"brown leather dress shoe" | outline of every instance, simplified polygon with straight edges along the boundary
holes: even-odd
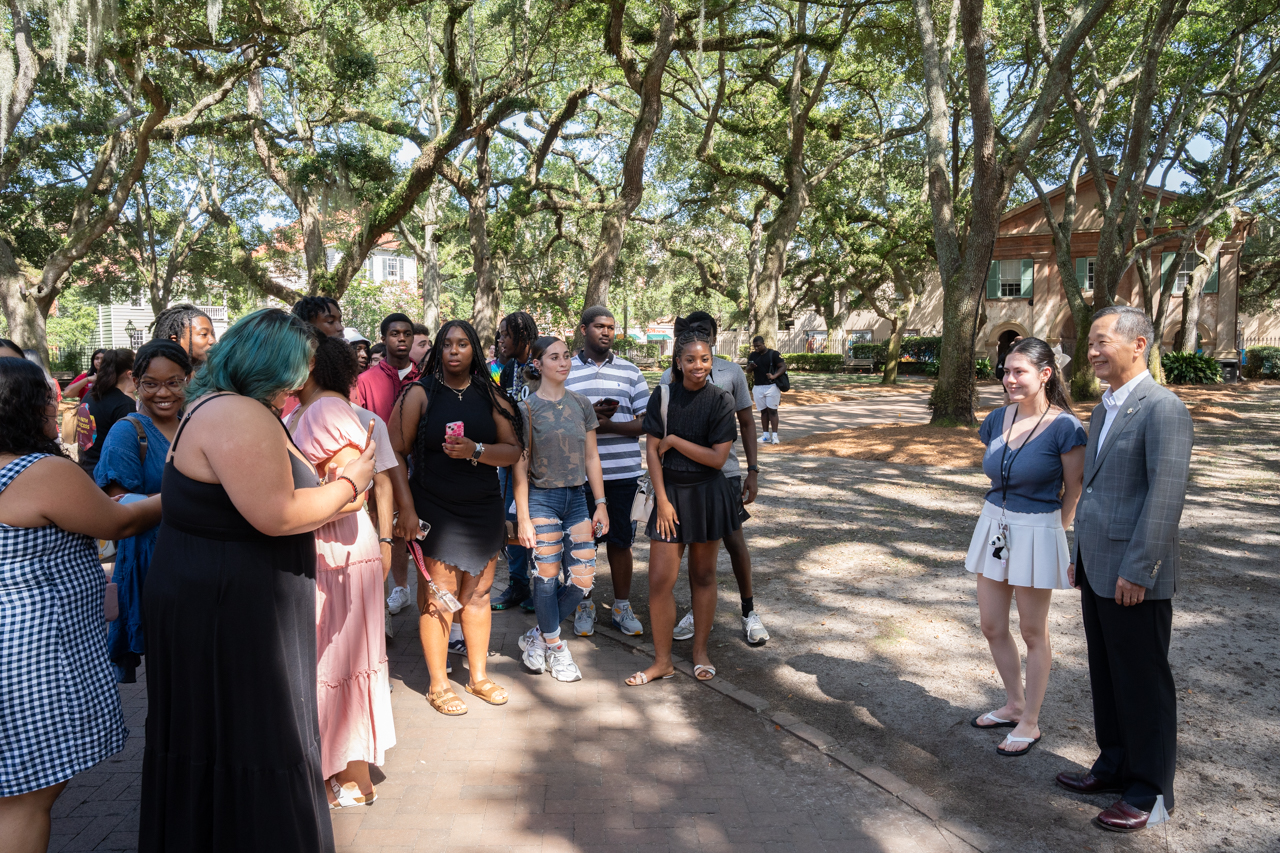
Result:
[[[1061,786],[1073,792],[1086,794],[1109,793],[1123,793],[1123,788],[1114,782],[1106,782],[1093,776],[1090,771],[1066,771],[1056,775],[1056,782]]]
[[[1124,833],[1135,832],[1145,828],[1151,815],[1148,811],[1141,810],[1120,799],[1096,816],[1094,821],[1099,827],[1110,831]]]

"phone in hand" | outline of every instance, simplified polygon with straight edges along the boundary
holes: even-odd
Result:
[[[611,407],[616,407],[620,404],[618,400],[610,397],[606,397],[599,402],[604,405]]]
[[[456,438],[461,438],[464,434],[464,422],[460,421],[456,421],[445,424],[445,435],[446,439],[451,437]]]

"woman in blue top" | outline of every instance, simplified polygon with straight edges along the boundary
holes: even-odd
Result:
[[[1053,352],[1040,338],[1024,338],[1006,356],[1003,383],[1011,404],[987,415],[979,434],[987,448],[982,467],[992,481],[966,557],[966,570],[976,574],[981,627],[1008,695],[1005,706],[972,719],[975,728],[1013,728],[996,750],[1004,756],[1024,755],[1041,739],[1038,717],[1046,691],[1051,659],[1047,622],[1052,590],[1071,588],[1068,577],[1069,557],[1065,529],[1071,525],[1082,485],[1086,433],[1075,416]],[[1015,590],[1021,633],[1027,648],[1026,680],[1024,689],[1019,652],[1009,629],[1009,609]]]
[[[177,344],[168,340],[154,340],[141,347],[134,358],[133,376],[139,395],[137,413],[128,415],[113,425],[105,441],[95,472],[96,483],[110,495],[152,495],[160,493],[165,460],[184,405],[186,384],[192,369],[188,354]],[[130,538],[119,540],[112,579],[117,585],[120,616],[108,628],[108,655],[119,683],[135,683],[138,664],[146,650],[141,611],[143,587],[159,529],[157,525]]]

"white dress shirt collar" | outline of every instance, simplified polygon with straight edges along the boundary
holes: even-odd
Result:
[[[1133,390],[1141,381],[1149,376],[1149,371],[1143,370],[1136,376],[1117,389],[1108,389],[1102,396],[1102,401],[1109,411],[1113,411],[1119,409]]]

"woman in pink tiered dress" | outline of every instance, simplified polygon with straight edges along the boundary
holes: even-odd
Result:
[[[332,808],[368,804],[376,798],[368,765],[382,765],[386,750],[395,745],[385,638],[383,585],[386,574],[378,536],[361,496],[346,508],[348,512],[316,530],[317,670],[322,769]],[[298,447],[325,480],[334,464],[339,469],[364,448],[370,418],[375,419],[376,469],[379,475],[397,464],[384,427],[370,413],[354,408],[346,397],[357,373],[355,351],[341,338],[321,338],[307,384],[298,392],[299,406],[289,417],[288,426]]]

